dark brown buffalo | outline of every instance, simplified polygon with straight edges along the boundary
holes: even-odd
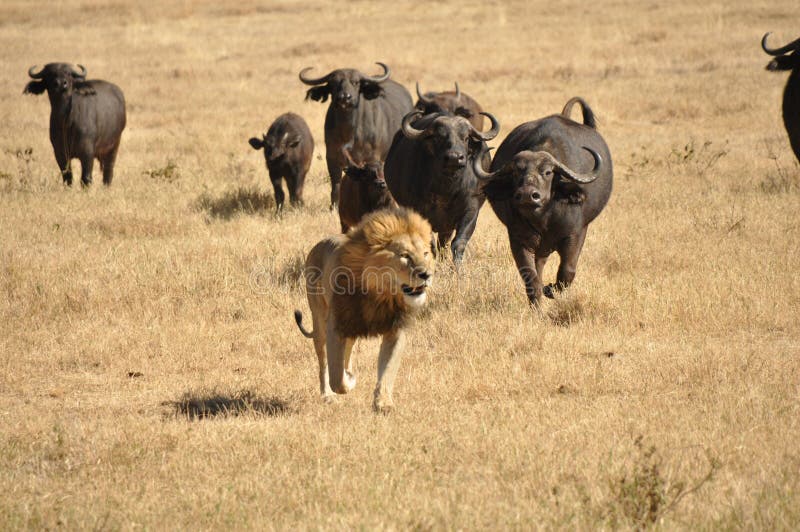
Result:
[[[348,162],[340,185],[338,208],[342,232],[346,233],[350,227],[356,226],[363,216],[370,212],[384,208],[396,206],[384,178],[384,165],[382,161],[372,161],[358,164],[353,160],[347,147],[343,148],[343,154]]]
[[[94,158],[99,160],[103,173],[103,182],[106,186],[111,184],[122,132],[126,124],[125,98],[119,87],[104,80],[86,80],[87,70],[79,64],[80,71],[68,64],[59,63],[50,63],[37,73],[35,65],[29,69],[28,74],[33,80],[26,85],[24,92],[37,95],[47,91],[51,106],[50,123],[50,138],[63,180],[68,185],[72,185],[71,159],[78,158],[81,164],[81,181],[84,186],[91,184]]]
[[[389,79],[391,71],[384,63],[377,63],[385,70],[381,76],[367,76],[355,69],[337,69],[320,78],[310,78],[305,75],[312,67],[303,68],[299,76],[302,82],[313,87],[307,91],[306,98],[324,102],[330,97],[331,101],[327,112],[324,126],[327,164],[331,182],[331,208],[336,205],[339,195],[339,185],[342,173],[347,164],[342,152],[344,146],[349,144],[353,159],[360,161],[384,160],[392,141],[393,136],[399,128],[403,116],[412,109],[411,96],[403,86]]]
[[[466,246],[474,231],[479,211],[486,198],[480,192],[473,162],[477,159],[488,161],[482,155],[487,141],[495,137],[499,131],[499,123],[491,114],[482,113],[492,121],[492,130],[482,134],[463,117],[440,113],[423,116],[420,111],[414,111],[403,118],[401,130],[396,134],[386,159],[385,170],[386,181],[393,196],[399,205],[412,208],[428,219],[437,235],[439,248],[444,248],[455,232],[451,245],[454,263],[461,264]]]
[[[522,124],[513,130],[500,146],[491,164],[490,174],[475,164],[475,171],[482,183],[482,189],[498,217],[507,228],[513,257],[524,282],[529,302],[538,304],[543,293],[553,298],[553,291],[568,287],[575,277],[577,264],[586,236],[588,224],[597,217],[607,203],[612,190],[613,170],[609,149],[595,128],[594,114],[581,98],[573,98],[565,107],[562,113]],[[541,276],[547,259],[553,251],[559,252],[560,260],[556,284],[543,288]],[[567,117],[574,103],[579,103],[583,109],[584,123],[578,123]]]
[[[765,68],[771,71],[791,71],[783,95],[783,121],[789,137],[790,143],[796,157],[800,162],[800,38],[782,47],[775,49],[771,49],[767,46],[768,32],[762,39],[762,49],[768,54],[775,57]]]
[[[292,206],[302,204],[303,187],[306,176],[311,164],[314,147],[313,137],[304,119],[295,113],[285,113],[277,118],[270,126],[267,132],[261,139],[254,137],[249,139],[249,144],[256,150],[263,149],[266,164],[274,190],[277,209],[282,209],[285,200],[285,196],[282,186],[282,179],[286,181]]]
[[[418,99],[414,107],[424,113],[422,114],[440,113],[444,113],[467,118],[470,123],[479,131],[483,130],[484,118],[482,114],[483,109],[474,99],[467,94],[461,92],[457,81],[455,84],[455,91],[435,92],[428,92],[423,94],[420,90],[418,82],[416,85],[416,91]]]

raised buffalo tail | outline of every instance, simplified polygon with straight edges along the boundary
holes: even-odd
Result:
[[[313,338],[313,332],[310,332],[305,329],[302,323],[303,316],[301,310],[295,310],[294,314],[295,320],[300,331],[306,338]]]
[[[564,117],[569,118],[571,113],[572,107],[576,102],[581,106],[583,118],[583,124],[594,129],[597,129],[596,119],[594,113],[586,102],[581,97],[572,97],[565,105],[561,113]]]

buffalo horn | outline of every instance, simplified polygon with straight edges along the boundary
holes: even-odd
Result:
[[[385,64],[380,62],[375,63],[380,66],[384,69],[384,73],[385,74],[373,77],[367,76],[362,76],[365,80],[376,83],[380,83],[386,81],[390,76],[391,72],[389,67]]]
[[[36,65],[34,65],[29,69],[28,73],[31,78],[36,79],[41,79],[42,75],[44,71],[44,68],[37,73],[34,72],[36,68]]]
[[[71,71],[76,77],[85,78],[87,74],[87,72],[86,68],[82,65],[79,64],[77,65],[80,69],[80,71],[76,70],[75,69],[71,67]]]
[[[459,86],[457,82],[454,82],[455,88],[455,98],[456,100],[460,99],[460,97],[461,95]]]
[[[762,49],[768,54],[774,56],[781,55],[793,50],[800,48],[800,38],[782,47],[776,49],[772,49],[768,48],[766,43],[769,36],[772,33],[770,32],[764,35],[761,42]]]
[[[412,121],[424,115],[421,111],[417,110],[410,113],[405,116],[402,121],[402,129],[404,136],[414,141],[424,135],[425,130],[419,130],[414,128],[411,124]]]
[[[419,86],[419,82],[416,82],[416,92],[419,99],[419,100],[427,105],[429,105],[433,103],[433,99],[425,97],[421,91],[420,90]]]
[[[582,174],[575,172],[559,161],[548,152],[537,152],[537,155],[541,155],[550,159],[554,165],[558,167],[564,175],[575,182],[585,184],[594,181],[598,176],[593,174],[599,169],[602,162],[601,156],[594,150],[588,147],[584,146],[582,148],[589,152],[594,157],[595,165],[590,174]]]
[[[313,86],[322,84],[326,83],[329,79],[333,72],[319,78],[311,78],[305,77],[305,73],[313,69],[313,67],[306,67],[300,71],[299,75],[299,79],[305,84]]]
[[[489,118],[492,124],[492,126],[490,130],[484,133],[480,132],[472,126],[470,126],[472,130],[474,135],[481,139],[485,141],[489,141],[496,137],[500,129],[500,125],[496,118],[491,114],[487,112],[480,112],[480,114]]]
[[[480,180],[485,181],[489,180],[495,177],[501,173],[502,169],[490,173],[485,171],[483,168],[482,162],[485,155],[490,152],[493,148],[489,147],[489,148],[482,150],[478,156],[474,158],[473,163],[473,170],[475,174]]]

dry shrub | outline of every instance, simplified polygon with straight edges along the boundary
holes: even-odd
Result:
[[[634,440],[634,455],[620,473],[609,480],[610,498],[605,502],[603,513],[607,516],[613,527],[628,526],[638,529],[653,525],[668,512],[672,510],[687,496],[696,492],[706,484],[712,481],[721,464],[719,460],[706,453],[708,469],[702,477],[691,481],[674,479],[664,472],[664,461],[654,445],[646,445],[641,435]]]

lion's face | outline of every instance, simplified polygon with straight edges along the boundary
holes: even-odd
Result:
[[[430,239],[426,242],[418,235],[401,235],[388,246],[386,251],[392,255],[390,260],[395,277],[394,286],[399,286],[405,305],[410,308],[419,308],[425,305],[427,298],[426,289],[431,285],[435,267],[435,263],[430,247]]]
[[[427,289],[431,284],[435,268],[435,262],[431,249],[431,228],[427,221],[415,213],[406,210],[394,211],[387,210],[370,216],[367,222],[362,226],[363,242],[369,249],[363,259],[363,268],[361,272],[362,286],[380,299],[393,299],[409,310],[423,307],[427,300]],[[399,218],[397,212],[403,213]]]

